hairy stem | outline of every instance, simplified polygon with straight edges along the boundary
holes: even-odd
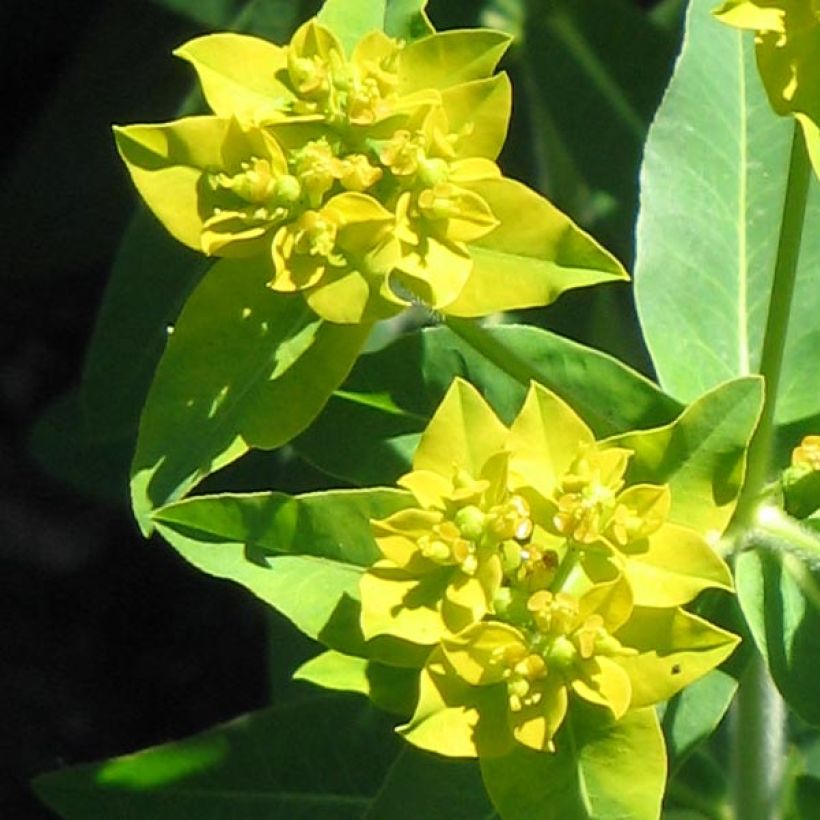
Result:
[[[795,125],[777,255],[761,358],[760,372],[765,378],[766,396],[760,422],[749,451],[746,479],[734,523],[735,531],[741,533],[754,530],[760,498],[773,468],[772,461],[776,407],[800,249],[811,169],[801,130]],[[764,659],[757,652],[739,688],[733,724],[733,783],[735,815],[744,820],[774,820],[778,815],[785,754],[785,707],[770,678]]]

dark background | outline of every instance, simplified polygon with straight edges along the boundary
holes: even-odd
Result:
[[[268,614],[244,590],[195,572],[159,540],[143,541],[129,516],[124,475],[120,485],[101,468],[94,496],[76,490],[56,464],[84,457],[72,430],[49,430],[48,407],[79,382],[83,359],[118,242],[136,201],[112,142],[109,124],[171,119],[191,85],[191,72],[170,50],[206,27],[149,0],[72,0],[5,0],[0,8],[0,53],[3,64],[4,129],[0,129],[0,339],[0,745],[0,818],[52,818],[28,792],[27,779],[40,771],[126,752],[185,735],[266,703],[273,685],[268,676]],[[430,2],[432,20],[441,28],[475,24],[476,1],[440,3]],[[528,173],[520,152],[508,151],[503,158],[518,177]],[[518,108],[513,125],[513,145],[528,126]]]

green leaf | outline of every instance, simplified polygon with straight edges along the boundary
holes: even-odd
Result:
[[[820,724],[820,702],[817,697],[817,671],[820,666],[820,572],[808,566],[793,554],[756,550],[745,552],[739,556],[736,566],[736,582],[739,600],[759,650],[767,660],[772,678],[789,706],[804,720],[816,726]]]
[[[521,746],[505,757],[481,760],[481,768],[488,794],[504,820],[591,820],[599,818],[629,818],[633,820],[653,820],[659,816],[666,775],[666,761],[662,736],[654,709],[650,708],[629,712],[618,722],[607,721],[602,711],[583,710],[575,703],[555,740],[555,753],[538,753]]]
[[[715,670],[686,688],[669,701],[663,713],[662,723],[669,760],[670,776],[674,774],[690,754],[707,738],[714,732],[730,705],[737,689],[737,681],[731,676],[719,670]]]
[[[173,323],[192,288],[214,261],[198,253],[193,253],[171,237],[145,208],[139,208],[130,222],[120,243],[86,357],[82,387],[82,400],[87,418],[87,434],[90,440],[130,439],[129,448],[133,451],[141,409],[167,338],[166,328]],[[211,27],[247,29],[257,34],[271,34],[280,29],[289,31],[295,10],[290,0],[263,0],[269,12],[279,10],[272,28],[257,0],[245,4],[240,12],[237,0],[210,0],[206,3],[188,0],[154,0],[160,4]],[[168,63],[167,55],[163,54],[162,61]]]
[[[427,753],[405,745],[396,758],[379,793],[365,816],[365,820],[396,820],[400,818],[463,818],[473,820],[493,820],[498,817],[487,797],[477,762],[447,758]]]
[[[733,513],[744,475],[748,445],[758,420],[763,399],[762,380],[758,377],[750,377],[725,383],[691,404],[673,423],[650,431],[630,433],[610,439],[611,444],[634,450],[627,473],[627,483],[643,483],[670,484],[672,500],[669,520],[717,537],[722,533]]]
[[[311,555],[366,567],[382,556],[370,532],[370,520],[384,518],[408,506],[414,500],[407,492],[389,489],[339,490],[294,496],[273,492],[192,497],[163,507],[153,513],[153,520],[184,535],[206,543],[237,542],[264,553]]]
[[[648,138],[641,178],[642,204],[637,235],[636,294],[642,325],[663,388],[687,402],[723,381],[758,370],[778,244],[793,124],[773,114],[759,79],[754,57],[754,38],[718,24],[712,17],[713,0],[693,0],[690,6],[683,52]],[[777,423],[791,422],[820,411],[820,375],[806,367],[820,343],[820,326],[815,319],[820,305],[820,231],[811,228],[820,218],[820,182],[812,179],[777,407]]]
[[[434,31],[425,11],[427,0],[387,0],[384,24],[384,30],[388,35],[408,42],[426,36]]]
[[[277,294],[265,286],[266,274],[241,260],[222,260],[213,266],[186,303],[160,362],[143,411],[136,454],[132,468],[132,498],[136,516],[147,531],[149,511],[179,497],[203,477],[236,459],[253,446],[273,450],[303,430],[319,412],[330,394],[346,376],[370,329],[366,325],[350,326],[326,324],[311,313],[300,296]]]
[[[33,782],[37,795],[66,820],[94,820],[126,816],[135,820],[177,820],[188,817],[209,820],[237,817],[247,820],[280,817],[294,820],[358,820],[364,816],[399,749],[399,741],[390,730],[389,723],[360,700],[335,694],[252,713],[193,737],[118,758],[41,775]]]
[[[812,820],[817,817],[818,811],[820,807],[820,779],[807,775],[803,775],[796,778],[795,789],[795,799],[799,820]]]
[[[398,490],[376,490],[364,491],[334,491],[290,497],[277,493],[196,497],[156,510],[153,517],[159,533],[188,561],[205,573],[237,582],[290,619],[305,634],[343,651],[364,654],[359,622],[359,583],[363,567],[370,565],[380,554],[370,533],[369,520],[391,514],[407,505],[408,495]]]
[[[428,0],[370,0],[365,3],[352,3],[347,0],[326,0],[317,17],[320,23],[333,31],[342,43],[349,56],[358,41],[366,34],[374,30],[383,30],[390,36],[410,41],[426,36],[434,31],[424,10]]]
[[[157,531],[190,563],[202,572],[238,583],[291,620],[303,633],[341,651],[361,652],[361,638],[358,632],[358,592],[362,569],[351,564],[312,556],[286,555],[272,557],[257,553],[249,555],[244,543],[203,541],[180,534],[172,528],[157,523]]]
[[[344,47],[349,57],[357,42],[366,34],[375,30],[383,30],[386,12],[386,0],[371,0],[365,3],[356,2],[352,3],[347,0],[326,0],[317,16],[318,22],[332,30]]]
[[[194,253],[172,238],[146,210],[140,209],[130,223],[120,246],[86,357],[82,386],[82,401],[85,407],[89,436],[102,440],[129,436],[135,442],[140,411],[167,339],[167,329],[173,323],[190,291],[213,262],[202,255]]]
[[[134,443],[127,437],[103,440],[94,435],[86,423],[78,390],[72,390],[53,401],[40,416],[33,427],[28,444],[30,452],[46,471],[83,495],[104,500],[110,503],[127,504],[128,469]]]
[[[332,690],[354,692],[365,695],[379,708],[408,718],[413,712],[418,698],[419,673],[417,669],[392,666],[369,659],[347,655],[330,649],[301,665],[293,675],[293,679],[306,681]]]
[[[359,484],[391,483],[408,469],[418,438],[453,379],[459,375],[476,386],[506,424],[511,422],[520,409],[531,377],[554,390],[582,416],[598,437],[670,422],[681,412],[681,406],[661,392],[645,378],[606,355],[534,327],[522,326],[501,326],[484,329],[493,343],[482,352],[444,328],[428,328],[405,336],[380,351],[360,357],[343,389],[335,394],[315,423],[293,443],[304,457],[327,472]],[[511,358],[525,366],[512,376],[505,368]],[[506,363],[495,358],[499,344],[510,354]]]

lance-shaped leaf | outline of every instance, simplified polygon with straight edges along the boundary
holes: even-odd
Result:
[[[501,310],[509,310],[549,304],[566,290],[611,281],[624,280],[628,277],[620,262],[546,199],[517,181],[501,178],[462,184],[483,198],[500,224],[487,235],[468,244],[474,266],[465,286],[455,301],[445,306],[444,313],[455,316],[479,316]]]
[[[716,668],[706,676],[687,687],[670,700],[663,711],[662,722],[669,761],[670,774],[673,775],[691,753],[715,730],[728,709],[734,697],[738,684],[735,678]]]
[[[86,415],[88,436],[98,439],[131,438],[131,454],[135,443],[140,412],[167,339],[167,329],[176,320],[186,297],[213,261],[189,250],[176,241],[144,210],[140,209],[127,229],[117,254],[85,361],[81,397]]]
[[[598,437],[671,422],[683,408],[639,374],[609,356],[534,327],[500,326],[485,329],[494,343],[510,352],[509,361],[526,362],[525,373],[510,373],[503,362],[493,358],[493,348],[483,352],[442,328],[429,328],[406,335],[382,350],[360,357],[342,391],[335,394],[314,424],[294,442],[297,448],[309,460],[327,472],[359,484],[392,483],[407,470],[420,434],[454,377],[461,376],[476,386],[503,420],[510,423],[520,409],[531,378],[553,389],[575,408]]]
[[[739,599],[757,646],[766,659],[773,679],[787,703],[803,719],[813,725],[820,725],[820,703],[817,697],[817,671],[820,662],[820,573],[794,554],[756,550],[743,553],[737,560],[736,579]]]
[[[334,694],[251,713],[192,737],[129,755],[40,775],[33,785],[40,798],[67,820],[128,816],[137,820],[177,820],[186,816],[212,820],[238,815],[249,820],[275,817],[308,818],[315,820],[360,820],[368,809],[399,750],[399,742],[390,730],[389,722],[360,699]]]
[[[781,223],[793,124],[772,113],[758,74],[751,35],[716,24],[712,16],[713,0],[693,0],[689,8],[684,46],[671,83],[649,134],[641,177],[642,203],[637,233],[636,294],[643,330],[663,388],[676,397],[687,402],[723,381],[758,371]],[[808,228],[820,220],[820,181],[811,182],[777,405],[777,422],[786,423],[820,412],[820,383],[817,370],[805,367],[820,343],[820,327],[816,320],[820,294],[820,231]]]
[[[293,675],[294,679],[310,682],[328,689],[363,694],[381,709],[407,717],[413,712],[418,696],[418,670],[388,665],[370,659],[343,654],[334,650],[329,650],[301,665]]]
[[[482,820],[495,820],[499,817],[492,807],[482,783],[480,770],[476,761],[460,760],[430,755],[405,745],[396,758],[380,791],[366,816],[366,820],[385,820],[404,817],[421,818],[476,818]]]
[[[735,506],[744,475],[747,448],[757,423],[762,402],[762,384],[760,378],[750,377],[729,382],[711,391],[693,403],[673,423],[650,431],[630,433],[609,439],[613,445],[635,451],[626,473],[629,483],[647,482],[670,485],[672,501],[668,520],[697,530],[711,538],[717,538],[728,523]]]
[[[180,554],[201,571],[239,583],[268,604],[280,611],[307,635],[347,652],[365,654],[359,627],[358,597],[362,569],[380,555],[370,531],[370,519],[389,515],[408,505],[408,493],[378,489],[365,491],[334,491],[291,497],[279,493],[231,494],[190,498],[154,511],[153,518],[159,532]]]
[[[367,490],[337,490],[293,496],[275,492],[198,496],[167,505],[153,512],[153,519],[183,534],[208,542],[239,542],[268,554],[292,554],[313,555],[366,567],[382,556],[370,532],[370,519],[388,516],[412,504],[413,500],[409,493],[393,489],[371,489]]]
[[[224,260],[212,267],[186,304],[168,341],[145,405],[132,472],[132,496],[135,512],[144,529],[149,529],[148,515],[151,509],[179,497],[203,477],[236,459],[251,447],[275,448],[305,429],[352,366],[369,329],[367,325],[346,326],[327,324],[310,312],[300,295],[277,294],[265,287],[266,273],[238,261]]]
[[[634,820],[653,820],[659,816],[666,775],[666,759],[662,736],[654,709],[643,709],[629,712],[616,723],[606,717],[606,713],[575,702],[561,730],[555,739],[556,752],[539,754],[519,745],[507,756],[481,759],[482,775],[491,800],[505,820],[589,820],[608,817],[628,817]]]

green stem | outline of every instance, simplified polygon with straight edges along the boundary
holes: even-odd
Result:
[[[575,571],[580,565],[580,554],[578,549],[568,541],[566,554],[562,560],[550,585],[550,589],[555,593],[565,591],[565,587]]]
[[[807,527],[794,519],[778,507],[763,506],[759,509],[756,521],[756,529],[752,530],[747,540],[751,545],[769,549],[779,554],[795,554],[805,559],[814,566],[820,565],[820,533]]]
[[[740,534],[753,530],[761,497],[772,469],[776,406],[797,270],[811,170],[801,130],[795,125],[776,262],[762,350],[760,373],[765,378],[766,396],[759,424],[749,450],[746,478],[732,529]],[[782,788],[785,735],[785,710],[781,699],[769,676],[765,661],[756,653],[739,688],[733,725],[733,782],[735,814],[743,820],[771,820],[776,817]]]

